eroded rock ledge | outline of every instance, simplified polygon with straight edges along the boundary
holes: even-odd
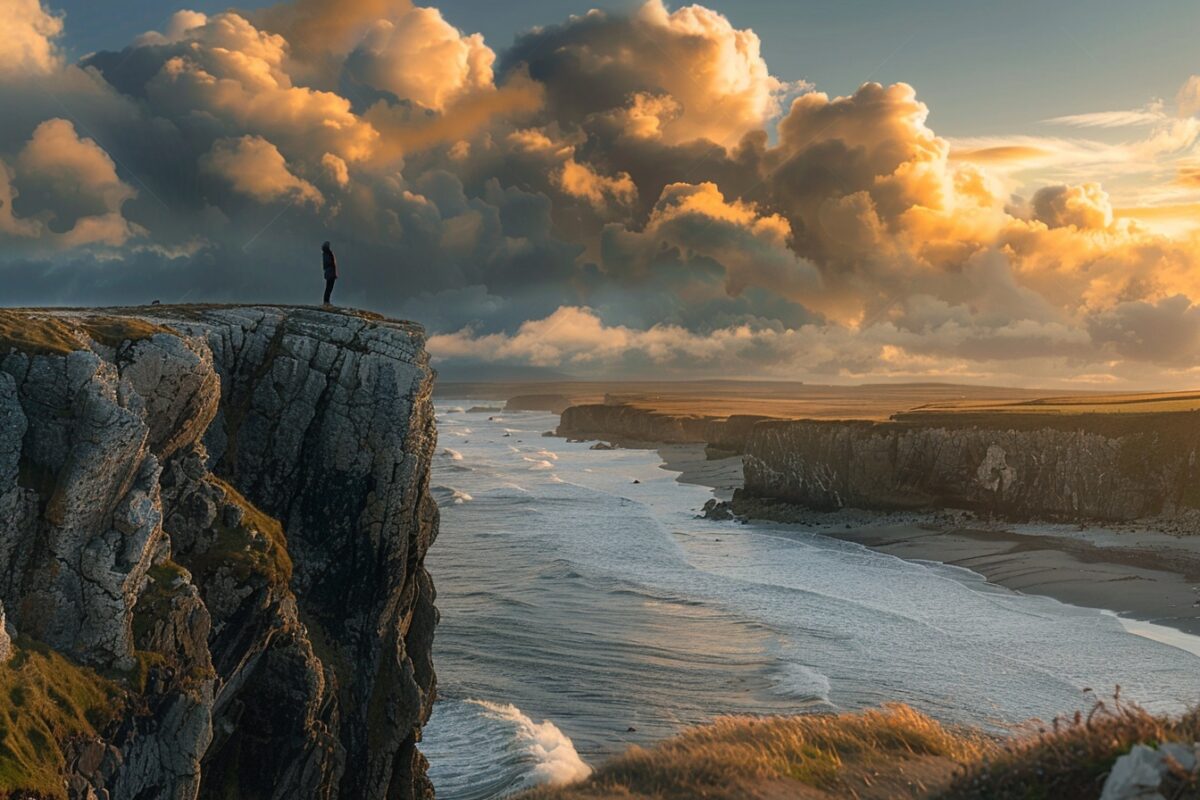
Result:
[[[428,492],[429,464],[436,442],[431,396],[432,376],[420,327],[361,314],[303,308],[158,306],[115,310],[0,311],[0,594],[13,651],[0,671],[0,705],[7,705],[0,758],[0,789],[74,798],[417,798],[433,796],[417,744],[436,692],[431,656],[435,591],[422,561],[437,532],[437,509]]]

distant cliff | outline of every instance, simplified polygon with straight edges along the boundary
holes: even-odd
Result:
[[[433,795],[416,742],[436,693],[430,646],[436,618],[433,586],[422,562],[439,524],[427,484],[436,435],[430,398],[433,380],[419,327],[360,314],[277,307],[157,307],[98,311],[0,311],[0,594],[8,625],[0,640],[0,701],[6,726],[0,756],[0,795],[83,798],[424,798]]]
[[[619,403],[578,405],[569,407],[562,412],[557,432],[561,436],[580,438],[598,438],[647,443],[705,443],[716,449],[732,452],[741,452],[754,424],[769,417],[749,415],[735,415],[727,418],[703,416],[682,416]]]
[[[880,510],[958,508],[1020,519],[1124,521],[1157,516],[1177,516],[1200,509],[1200,412],[1040,414],[1036,413],[984,414],[980,413],[904,414],[888,422],[687,417],[616,404],[575,406],[562,413],[559,435],[647,442],[702,442],[719,451],[743,453],[745,484],[734,503],[747,512],[754,500],[780,501],[822,511],[850,507]]]
[[[1200,506],[1200,464],[1196,463],[1200,440],[1200,416],[1191,412],[1124,416],[1099,414],[1052,419],[1005,416],[920,419],[886,422],[767,422],[755,426],[746,444],[744,496],[773,498],[818,509],[835,509],[845,506],[886,509],[965,508],[1020,518],[1075,519],[1117,521],[1180,513]]]

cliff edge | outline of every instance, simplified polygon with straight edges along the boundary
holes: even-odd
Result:
[[[7,620],[0,632],[0,796],[86,798],[431,798],[417,742],[436,693],[430,648],[437,610],[424,556],[437,533],[438,513],[427,487],[436,434],[431,399],[433,379],[420,327],[364,314],[286,307],[155,306],[104,310],[0,310],[0,597]]]

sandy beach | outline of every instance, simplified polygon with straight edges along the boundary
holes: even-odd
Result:
[[[807,514],[802,521],[807,528],[910,560],[932,561],[972,570],[991,582],[1018,591],[1052,597],[1066,603],[1112,611],[1122,618],[1144,621],[1200,637],[1200,538],[1160,532],[1061,525],[1007,525],[1002,528],[973,520],[969,514],[893,514],[848,510],[840,512]],[[678,481],[712,487],[717,498],[727,501],[741,484],[741,458],[706,459],[703,445],[659,445],[664,469],[679,472]],[[1138,630],[1150,636],[1154,631]]]

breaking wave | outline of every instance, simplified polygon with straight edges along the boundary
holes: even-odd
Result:
[[[421,748],[430,761],[430,775],[442,800],[480,800],[507,796],[538,785],[562,785],[587,777],[592,770],[578,754],[571,739],[549,720],[536,722],[513,705],[477,700],[446,699],[436,703],[433,717],[424,735]]]

